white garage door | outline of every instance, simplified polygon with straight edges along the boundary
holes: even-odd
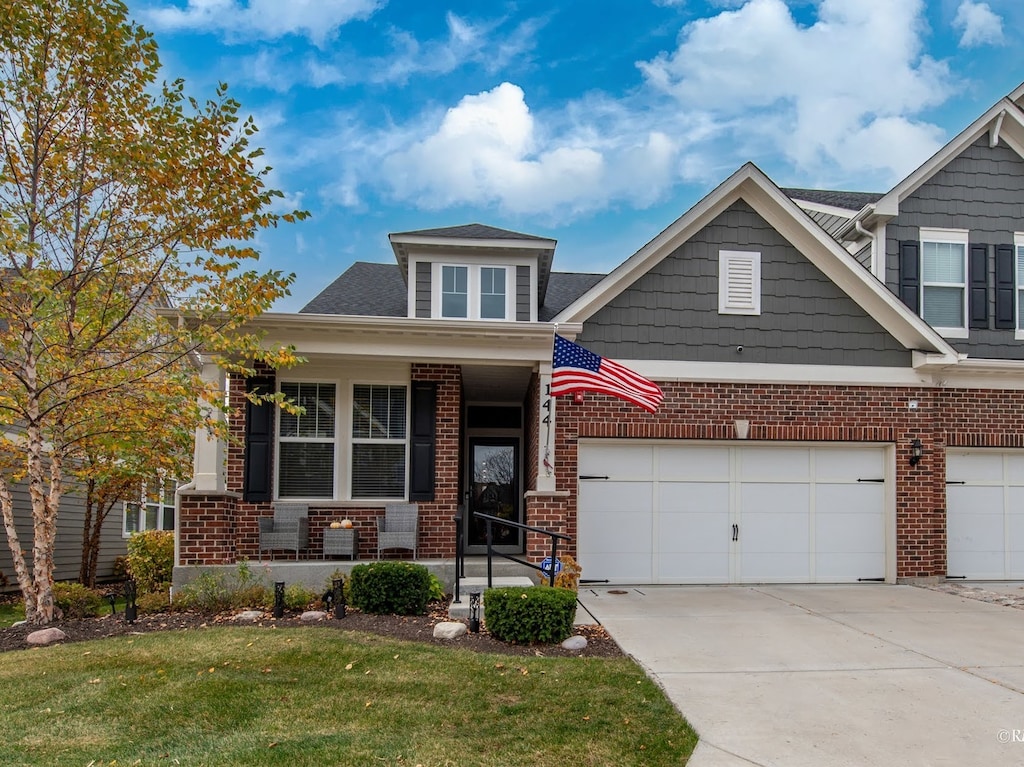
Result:
[[[585,579],[605,579],[617,583],[846,582],[885,578],[885,448],[878,447],[707,446],[688,443],[580,443],[579,452],[578,551]]]
[[[947,454],[947,575],[954,577],[965,577],[969,579],[1005,580],[1024,579],[1024,452],[962,451],[950,449]]]

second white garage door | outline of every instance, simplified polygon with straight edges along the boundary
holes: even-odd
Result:
[[[794,447],[767,445],[713,446],[685,443],[582,443],[579,447],[578,550],[584,579],[606,579],[615,583],[658,583],[851,582],[886,577],[886,453],[884,447]]]

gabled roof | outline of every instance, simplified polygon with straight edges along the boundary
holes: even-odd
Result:
[[[372,317],[408,317],[408,291],[399,268],[396,264],[356,262],[301,309],[301,314],[346,315]],[[545,302],[538,310],[538,321],[547,322],[603,278],[602,274],[568,273],[550,273],[549,285]]]
[[[513,240],[533,240],[544,241],[549,239],[541,237],[498,228],[478,223],[471,223],[454,226],[410,231],[391,234],[391,238],[428,237],[432,238],[494,240],[508,239]]]
[[[959,355],[937,332],[900,302],[898,298],[857,262],[855,258],[815,223],[761,171],[751,163],[747,163],[667,228],[554,318],[555,323],[580,323],[584,322],[702,229],[740,198],[750,206],[906,348],[938,357],[927,361],[954,365]]]
[[[838,208],[852,212],[858,211],[866,205],[873,203],[885,195],[882,193],[878,193],[791,188],[781,188],[781,191],[794,201],[801,201]]]

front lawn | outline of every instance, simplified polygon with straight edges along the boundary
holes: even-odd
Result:
[[[421,765],[425,767],[484,765],[682,765],[694,748],[697,738],[657,687],[629,659],[521,657],[483,654],[328,629],[271,629],[238,627],[166,632],[0,654],[0,765],[289,765]]]

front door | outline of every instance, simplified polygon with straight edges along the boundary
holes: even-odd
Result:
[[[470,480],[468,490],[469,508],[468,537],[467,544],[471,552],[482,552],[486,544],[486,521],[476,518],[475,511],[521,523],[519,480],[519,439],[510,437],[486,438],[470,438],[468,475]],[[492,542],[496,549],[509,553],[522,552],[522,530],[492,522]]]

